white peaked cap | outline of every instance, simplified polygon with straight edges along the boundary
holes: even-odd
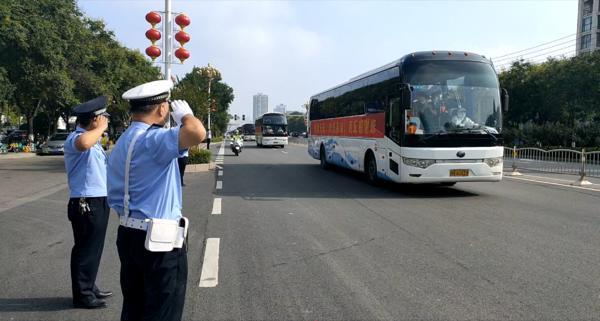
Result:
[[[159,99],[168,97],[169,93],[173,86],[173,82],[170,80],[157,80],[142,84],[126,91],[122,96],[123,99],[128,100],[144,100],[155,97]],[[168,96],[162,97],[156,97],[159,96],[164,96],[165,93]]]

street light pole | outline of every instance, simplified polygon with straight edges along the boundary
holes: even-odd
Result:
[[[208,91],[207,89],[208,97],[208,110],[207,117],[208,115],[207,130],[207,148],[211,147],[210,146],[210,142],[212,138],[211,125],[211,109],[212,105],[211,94],[211,88],[212,80],[221,76],[218,70],[209,64],[205,67],[200,68],[199,73],[204,77],[208,78]]]
[[[170,81],[171,77],[171,73],[172,49],[172,27],[171,4],[171,0],[165,0],[165,13],[164,34],[165,38],[164,42],[165,56],[165,79]]]
[[[211,86],[212,78],[209,77],[208,82],[208,123],[208,131],[207,136],[208,134],[208,139],[209,139],[213,138],[211,136]]]

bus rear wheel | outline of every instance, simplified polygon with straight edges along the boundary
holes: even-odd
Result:
[[[331,166],[327,163],[326,159],[326,156],[325,149],[323,145],[321,145],[320,150],[320,165],[322,169],[327,169]]]
[[[377,185],[378,183],[377,170],[377,165],[375,159],[375,158],[371,152],[370,152],[366,155],[365,160],[365,166],[364,168],[365,172],[365,176],[367,180],[368,183],[372,185]]]

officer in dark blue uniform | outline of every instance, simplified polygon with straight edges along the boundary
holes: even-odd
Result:
[[[114,209],[121,219],[116,242],[121,263],[120,278],[123,300],[121,320],[168,321],[181,321],[184,306],[187,278],[187,251],[185,242],[178,243],[164,234],[160,238],[162,242],[179,245],[163,250],[158,250],[149,246],[153,222],[187,226],[187,220],[182,217],[182,188],[177,159],[183,156],[189,147],[197,145],[204,140],[206,133],[202,124],[185,101],[169,101],[170,91],[173,85],[170,80],[159,80],[137,86],[123,94],[123,98],[130,101],[131,123],[128,129],[121,135],[109,157],[108,166],[108,198],[110,207]],[[170,114],[178,126],[164,128]]]
[[[71,256],[71,275],[74,306],[88,309],[105,308],[107,303],[103,299],[111,295],[111,291],[100,291],[96,285],[96,278],[103,249],[109,214],[109,209],[107,199],[107,184],[106,167],[107,157],[101,145],[100,140],[108,125],[106,109],[108,97],[102,96],[77,106],[73,110],[78,122],[76,130],[69,135],[64,146],[65,164],[70,192],[70,199],[68,205],[68,217],[72,225],[74,240]]]

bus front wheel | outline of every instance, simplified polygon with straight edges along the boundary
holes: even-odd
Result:
[[[365,161],[365,176],[369,184],[373,185],[377,185],[378,181],[377,172],[377,166],[374,155],[370,152],[366,154]]]
[[[328,169],[329,167],[329,165],[326,160],[326,156],[325,149],[323,145],[321,145],[320,150],[320,165],[322,169]]]

